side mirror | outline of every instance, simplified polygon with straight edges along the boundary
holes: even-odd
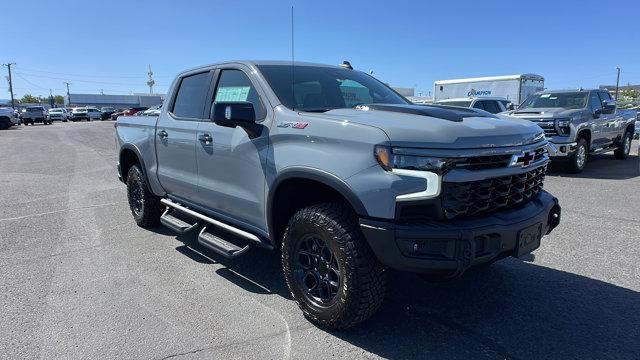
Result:
[[[515,107],[513,103],[509,103],[507,106],[507,110],[511,111],[515,110]]]
[[[615,113],[615,110],[617,105],[615,100],[606,100],[602,102],[602,113],[605,114],[611,114]]]
[[[256,137],[260,132],[260,125],[256,124],[256,117],[255,110],[251,102],[214,102],[210,116],[210,120],[214,122],[217,125],[225,127],[235,128],[239,126],[246,130],[251,138]]]
[[[594,119],[596,119],[600,117],[602,113],[602,109],[597,109],[593,111],[593,115]]]

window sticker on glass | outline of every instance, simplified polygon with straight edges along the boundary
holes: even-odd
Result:
[[[215,101],[220,102],[228,102],[247,101],[248,95],[250,90],[250,86],[237,86],[233,87],[219,87],[216,94]]]

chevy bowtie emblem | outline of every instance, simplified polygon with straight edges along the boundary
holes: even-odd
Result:
[[[520,166],[524,168],[529,166],[534,162],[535,158],[535,153],[536,152],[533,151],[529,152],[524,152],[520,154],[516,154],[512,156],[509,167],[510,166]]]

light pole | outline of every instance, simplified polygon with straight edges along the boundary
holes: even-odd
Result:
[[[618,98],[619,85],[620,71],[620,67],[616,67],[617,71],[616,89],[615,92],[615,99],[617,102]]]
[[[8,63],[6,64],[2,64],[2,65],[7,67],[8,68],[9,84],[9,89],[11,96],[11,98],[12,108],[16,109],[15,108],[15,102],[13,90],[12,81],[11,66],[13,65],[17,65],[14,63]]]
[[[64,82],[65,85],[66,83],[67,92],[68,102],[68,106],[71,106],[70,95],[69,89],[69,85],[72,85],[68,82]]]

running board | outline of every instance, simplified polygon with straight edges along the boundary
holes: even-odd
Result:
[[[242,248],[217,236],[213,234],[208,232],[208,228],[206,225],[201,231],[198,237],[198,242],[209,249],[214,251],[223,256],[227,258],[232,258],[237,257],[243,254],[249,250],[250,246],[249,243]]]
[[[195,211],[174,202],[169,199],[163,198],[160,202],[170,207],[176,209],[190,216],[203,221],[245,239],[259,244],[262,246],[270,247],[270,246],[261,241],[256,235],[250,233],[214,219]]]
[[[160,222],[166,227],[176,232],[176,233],[183,234],[193,230],[200,225],[201,225],[201,221],[195,221],[192,225],[184,220],[174,216],[172,213],[176,210],[172,207],[168,207],[160,218]]]

